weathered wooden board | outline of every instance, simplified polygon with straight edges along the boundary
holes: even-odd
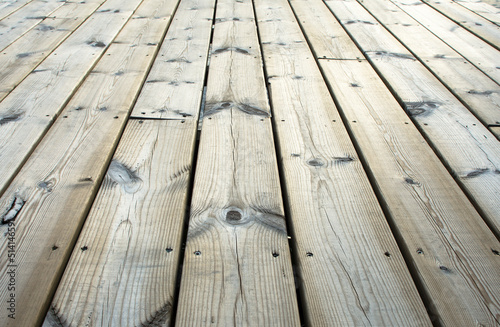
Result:
[[[450,0],[423,0],[423,2],[435,9],[447,17],[496,48],[498,50],[500,50],[500,26],[495,24],[467,9],[461,6],[454,1]]]
[[[286,186],[286,196],[293,232],[291,236],[298,264],[298,274],[304,322],[306,326],[431,326],[430,320],[368,179],[312,54],[290,9],[287,1],[256,0],[256,11],[276,128],[279,154],[283,170],[283,181]],[[313,4],[309,1],[295,7],[301,19],[308,16],[317,17],[328,10],[321,1]],[[321,40],[321,35],[315,36],[321,48],[332,39],[327,32],[325,40]],[[327,22],[322,20],[325,27]]]
[[[315,6],[295,6],[292,8],[296,16],[300,19],[300,23],[309,31],[308,36],[308,42],[316,44],[311,50],[317,58],[344,59],[354,59],[352,60],[364,59],[363,55],[356,45],[352,41],[348,34],[344,31],[339,23],[331,19],[333,14],[324,6],[313,5]]]
[[[259,46],[251,0],[218,0],[207,87],[203,126],[201,133],[182,276],[176,320],[176,326],[300,326],[295,288],[282,201],[270,116]]]
[[[455,2],[468,9],[483,17],[496,24],[500,26],[500,9],[493,6],[480,0],[455,0]]]
[[[497,172],[500,168],[500,142],[480,121],[419,62],[411,55],[403,51],[404,47],[400,46],[401,51],[397,51],[397,42],[393,39],[391,48],[384,47],[392,36],[376,22],[374,18],[355,1],[327,1],[327,4],[369,58],[372,64],[383,77],[404,107],[409,116],[418,126],[445,164],[451,171],[475,204],[480,208],[481,212],[496,234],[500,234],[500,176]],[[363,22],[347,23],[352,21],[354,17]],[[384,42],[377,41],[384,38]]]
[[[500,62],[500,52],[489,44],[475,36],[467,30],[450,20],[432,8],[419,1],[409,0],[390,0],[393,2],[446,43],[495,81],[500,84],[500,67],[498,63]]]
[[[499,259],[497,249],[500,245],[438,158],[404,112],[373,68],[365,61],[319,59],[319,62],[352,136],[355,141],[399,242],[434,321],[438,325],[454,326],[480,324],[495,325],[499,310],[498,273]],[[294,8],[311,6],[311,1],[290,1]],[[367,22],[366,17],[358,16],[360,21]],[[303,26],[306,36],[310,32]]]
[[[89,2],[69,2],[62,6],[51,15],[51,17],[45,19],[38,25],[2,51],[0,58],[0,102],[10,92],[37,66],[72,33],[106,0],[100,0]]]
[[[205,78],[209,45],[213,22],[214,6],[213,1],[206,2],[200,1],[185,1],[173,22],[164,41],[164,45],[161,49],[148,77],[132,113],[133,118],[184,119],[186,117],[198,117]]]
[[[181,242],[196,134],[196,119],[184,121],[150,120],[130,120],[76,245],[53,302],[44,326],[78,326],[82,325],[101,326],[169,326],[171,321],[178,266],[181,253]]]
[[[401,42],[429,69],[457,96],[461,99],[476,116],[487,126],[495,125],[500,119],[500,86],[485,75],[417,22],[388,0],[379,0],[360,3]],[[383,27],[372,27],[379,29]]]
[[[138,6],[142,0],[131,0],[125,2],[121,0],[108,0],[103,6],[42,63],[25,78],[0,104],[0,166],[4,168],[0,169],[0,195],[2,193],[56,118],[92,68],[100,58]]]
[[[196,134],[197,115],[201,100],[201,95],[189,110],[194,115],[180,120],[131,120],[122,138],[103,185],[78,241],[45,322],[45,326],[56,325],[57,320],[69,324],[83,324],[90,315],[92,325],[145,325],[149,324],[170,325],[179,260],[181,252],[181,242]],[[183,19],[188,12],[194,17],[213,16],[215,1],[201,4],[199,0],[183,0],[180,4],[155,63],[164,59],[159,55],[170,47],[170,41],[181,27],[187,24]],[[206,37],[206,54],[212,23],[195,25],[191,31],[194,35]],[[185,49],[185,55],[191,57],[201,51],[200,47]],[[185,94],[178,92],[172,96],[185,98]],[[142,92],[138,99],[147,95]],[[109,229],[110,233],[99,233]],[[201,76],[203,85],[203,66]]]
[[[18,38],[41,22],[47,17],[52,14],[52,12],[64,4],[64,2],[57,0],[33,0],[31,2],[5,18],[1,20],[0,27],[0,51],[2,50]]]
[[[4,1],[0,2],[0,20],[1,20],[16,11],[23,7],[25,5],[34,0],[11,0],[9,1]]]
[[[424,297],[433,321],[445,326],[475,325],[494,326],[500,311],[500,276],[500,262],[498,254],[499,243],[449,174],[376,74],[367,62],[321,60],[321,66],[344,115],[384,205],[399,241]]]
[[[0,311],[0,325],[34,326],[42,322],[84,220],[87,214],[120,137],[129,113],[149,70],[158,46],[170,21],[170,15],[176,7],[176,1],[146,1],[125,27],[68,105],[1,198],[0,203],[1,220],[5,223],[1,226],[2,236],[7,229],[9,222],[14,224],[15,230],[14,258],[16,285],[14,295],[16,303],[15,320],[9,319],[7,310]],[[0,244],[0,297],[4,303],[12,297],[8,291],[9,278],[7,271],[9,240],[4,235]]]

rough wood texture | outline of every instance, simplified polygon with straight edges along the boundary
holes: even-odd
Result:
[[[181,243],[196,131],[196,120],[181,121],[149,120],[131,120],[125,132],[78,240],[53,302],[44,326],[78,326],[82,325],[101,326],[170,326],[173,306],[177,271],[181,252]],[[51,319],[62,324],[50,324]]]
[[[208,53],[214,13],[214,1],[205,2],[199,1],[184,1],[164,41],[165,46],[161,49],[144,86],[131,117],[138,118],[183,119],[187,117],[198,117],[205,78]]]
[[[319,70],[296,21],[286,1],[257,0],[255,5],[258,23],[276,125],[279,153],[281,159],[295,247],[305,323],[308,326],[431,326],[430,321],[382,211]],[[311,15],[328,10],[322,2],[303,2],[296,7],[304,15],[311,8]],[[326,43],[316,34],[320,48]]]
[[[15,223],[16,233],[15,247],[16,281],[15,295],[17,307],[15,320],[7,318],[8,310],[0,311],[0,325],[10,325],[33,326],[42,322],[80,229],[120,137],[130,110],[148,71],[157,49],[157,44],[162,38],[170,20],[170,15],[176,5],[175,1],[149,1],[135,12],[135,17],[125,27],[68,105],[4,194],[0,200],[1,220]],[[0,246],[0,297],[4,303],[10,296],[8,289],[9,277],[6,272],[7,264],[8,238],[3,236]],[[9,225],[1,225],[2,236]]]
[[[349,127],[358,145],[393,225],[398,238],[423,293],[433,321],[446,326],[476,325],[495,326],[500,312],[500,277],[498,273],[500,265],[496,251],[500,246],[497,240],[413,125],[403,112],[383,83],[366,62],[321,60],[321,64],[335,96],[346,118]]]
[[[500,9],[493,6],[480,0],[455,0],[455,2],[479,15],[500,26]]]
[[[1,2],[0,3],[0,20],[1,20],[6,17],[18,10],[33,0],[5,0]]]
[[[2,51],[2,56],[0,56],[0,102],[10,92],[37,66],[72,33],[105,1],[69,2],[62,6],[52,14],[50,18],[46,18],[38,25]]]
[[[500,84],[500,69],[497,68],[500,61],[500,52],[496,49],[484,41],[478,38],[467,30],[447,18],[432,8],[419,1],[411,0],[390,0],[394,3],[450,46],[495,81]]]
[[[371,14],[401,42],[429,69],[457,96],[466,104],[475,115],[487,126],[496,125],[500,120],[500,86],[485,75],[417,22],[388,0],[379,0],[375,1],[368,1],[361,3]]]
[[[31,29],[43,21],[46,17],[50,16],[52,12],[64,4],[64,1],[54,0],[33,0],[28,4],[1,20],[0,29],[0,51],[6,48],[10,44]]]
[[[90,71],[111,43],[138,6],[142,0],[131,0],[125,2],[121,0],[108,0],[102,8],[97,12],[74,33],[67,40],[41,64],[27,76],[25,80],[0,103],[0,166],[4,168],[0,169],[0,195],[2,193],[56,118]]]
[[[191,206],[191,212],[176,322],[176,326],[300,326],[299,317],[278,173],[269,110],[260,53],[251,0],[219,0],[216,11],[216,19],[207,89],[207,97]]]
[[[434,8],[447,17],[496,48],[498,50],[500,50],[500,27],[484,18],[461,6],[454,1],[448,0],[423,0],[423,2]]]
[[[419,62],[382,27],[376,21],[357,1],[327,1],[327,4],[361,48],[404,106],[407,113],[418,126],[443,161],[452,172],[479,209],[498,236],[500,234],[500,174],[496,173],[500,170],[500,142],[480,121]],[[361,22],[353,22],[353,16]],[[378,43],[381,38],[385,43]]]

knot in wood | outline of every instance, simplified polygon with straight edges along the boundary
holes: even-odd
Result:
[[[319,158],[316,158],[312,159],[307,162],[309,166],[319,167],[324,165],[323,161]]]
[[[240,212],[233,210],[229,211],[228,211],[226,215],[226,220],[231,221],[237,221],[241,220],[242,217]]]

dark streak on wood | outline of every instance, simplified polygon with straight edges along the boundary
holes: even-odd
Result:
[[[356,159],[348,155],[347,156],[341,157],[334,157],[335,163],[345,163],[352,162]]]
[[[192,62],[184,58],[176,58],[174,59],[166,60],[166,62],[171,63],[192,63]]]
[[[467,90],[467,93],[477,95],[483,95],[487,96],[492,94],[495,92],[491,91],[485,91],[481,92],[473,90],[469,90],[468,92]]]
[[[20,59],[23,58],[29,57],[32,53],[26,52],[24,53],[20,53],[15,56]]]
[[[218,54],[229,51],[233,51],[247,55],[249,55],[249,52],[246,50],[241,48],[235,47],[226,47],[224,48],[220,48],[213,51],[213,54]]]
[[[8,123],[14,122],[19,120],[23,117],[24,113],[25,112],[18,112],[20,113],[10,114],[9,114],[5,116],[0,116],[0,126],[1,126]]]
[[[374,23],[369,21],[357,20],[349,20],[344,23],[345,24],[347,25],[352,24],[359,23],[371,25],[377,25]]]
[[[50,31],[56,29],[52,26],[47,25],[43,24],[41,24],[35,29],[43,32],[48,31]]]
[[[487,168],[478,168],[466,174],[463,178],[473,178],[484,174],[488,172],[490,170]]]
[[[168,326],[171,318],[172,308],[173,307],[171,303],[172,302],[167,302],[164,306],[159,309],[153,316],[151,320],[150,320],[145,324],[142,326],[148,326],[157,327]]]
[[[403,59],[416,60],[415,57],[409,54],[397,53],[393,52],[381,51],[366,51],[366,54],[368,54],[372,53],[378,56],[383,57],[390,57]]]
[[[101,41],[90,40],[85,43],[93,47],[97,47],[102,48],[106,47],[106,44]]]
[[[404,103],[405,109],[410,116],[427,116],[431,114],[433,110],[437,109],[440,105],[440,103],[431,101],[427,101],[423,102],[406,102]]]
[[[211,103],[207,103],[206,108],[204,112],[204,116],[208,116],[213,115],[220,111],[228,109],[235,108],[247,114],[252,115],[267,117],[269,117],[269,113],[257,107],[252,106],[247,104],[239,103],[238,104],[228,101],[221,101],[223,102]]]
[[[2,216],[1,223],[3,224],[7,224],[14,221],[17,217],[22,209],[25,203],[25,201],[21,198],[17,196],[15,196],[10,206]]]

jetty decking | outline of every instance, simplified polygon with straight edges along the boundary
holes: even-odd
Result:
[[[0,326],[496,326],[500,325],[500,9],[476,0],[21,0],[0,0],[0,300]]]

